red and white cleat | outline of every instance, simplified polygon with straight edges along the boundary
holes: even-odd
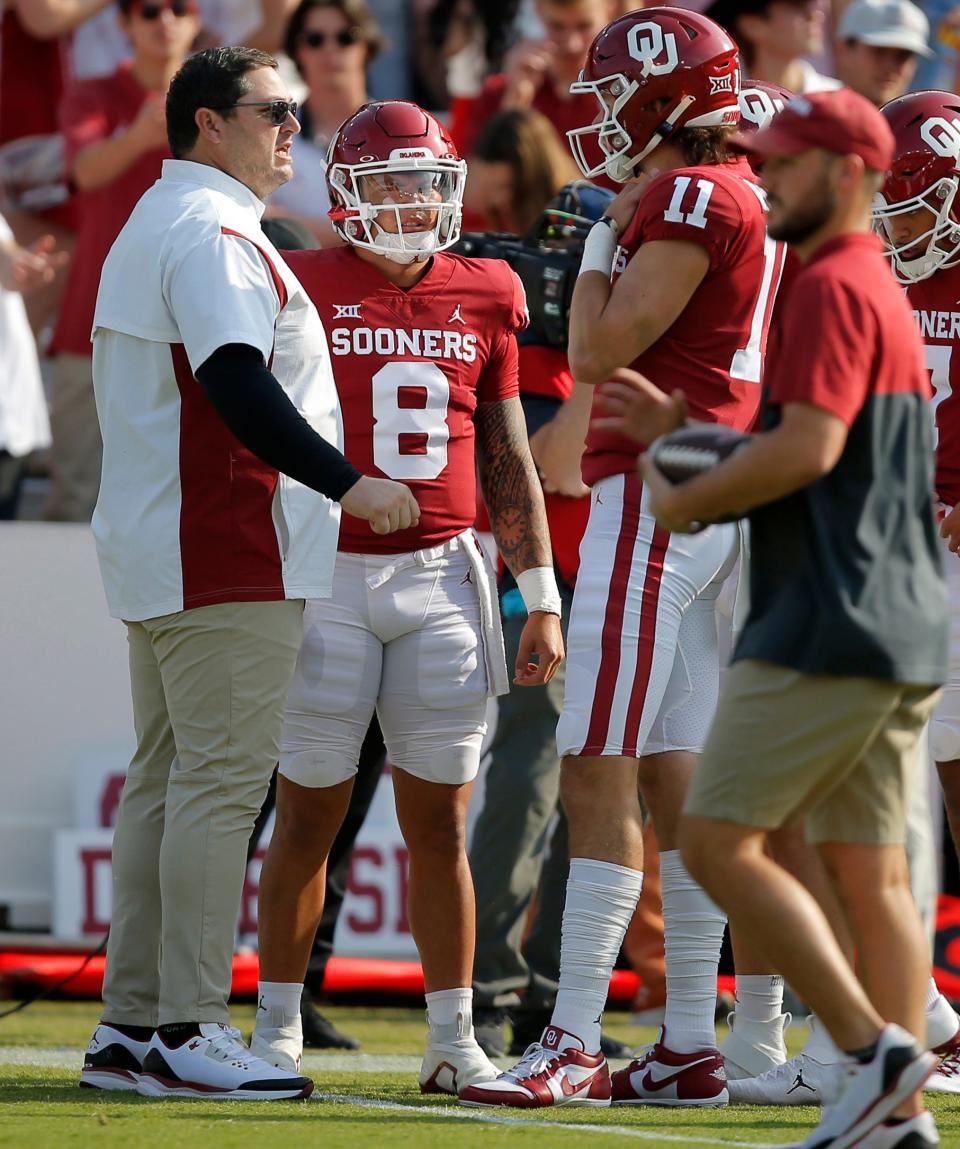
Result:
[[[524,1108],[540,1108],[559,1105],[605,1107],[611,1104],[611,1083],[606,1059],[601,1052],[587,1053],[580,1038],[549,1025],[538,1042],[530,1045],[519,1063],[492,1080],[475,1084],[461,1090],[459,1096],[461,1103],[472,1106],[498,1106]]]
[[[715,1047],[688,1053],[677,1053],[667,1048],[665,1028],[661,1028],[658,1040],[643,1056],[612,1075],[612,1104],[627,1104],[684,1107],[724,1107],[729,1101],[723,1058]]]
[[[939,1057],[938,1065],[924,1084],[924,1090],[945,1093],[960,1094],[960,1030],[950,1041],[931,1050]]]

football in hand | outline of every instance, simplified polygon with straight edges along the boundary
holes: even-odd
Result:
[[[732,455],[750,441],[750,435],[722,425],[692,422],[676,430],[661,436],[650,445],[649,455],[659,471],[673,484],[677,484],[711,469]]]

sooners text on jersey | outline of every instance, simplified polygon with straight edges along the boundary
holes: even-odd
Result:
[[[502,400],[519,394],[516,332],[527,323],[523,286],[503,261],[436,254],[426,275],[411,289],[398,288],[349,248],[283,253],[315,305],[326,329],[343,418],[346,457],[364,474],[406,482],[420,506],[419,526],[383,537],[374,533],[366,522],[344,514],[341,523],[339,550],[355,553],[401,553],[434,546],[473,525],[476,513],[475,435],[472,418],[478,402]]]
[[[907,288],[907,297],[913,309],[925,350],[926,364],[930,376],[932,399],[935,414],[937,451],[935,484],[938,498],[951,507],[960,502],[960,266],[939,270],[926,279],[911,283]]]
[[[683,390],[691,418],[746,430],[752,426],[759,406],[762,365],[771,316],[783,268],[785,247],[766,236],[766,209],[763,195],[746,159],[729,163],[676,169],[654,178],[647,188],[619,248],[612,279],[617,280],[636,251],[644,244],[662,239],[699,243],[709,252],[710,268],[678,319],[660,338],[630,365],[665,391]],[[633,472],[639,448],[635,442],[615,434],[590,430],[583,465],[584,482],[591,484],[608,475]]]

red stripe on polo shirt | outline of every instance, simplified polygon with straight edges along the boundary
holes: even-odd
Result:
[[[625,725],[624,748],[636,747],[648,689],[655,645],[659,600],[665,556],[671,533],[658,525],[654,530],[647,556],[642,599],[635,676]]]
[[[170,349],[181,402],[179,463],[181,492],[180,541],[184,609],[235,601],[270,601],[284,599],[282,563],[273,516],[273,501],[278,482],[278,471],[257,458],[232,434],[193,375],[183,345],[174,343]]]
[[[601,640],[601,659],[594,695],[588,731],[582,754],[598,753],[607,743],[610,719],[620,665],[620,640],[623,616],[636,539],[639,525],[642,483],[636,475],[626,474],[624,478],[623,514],[608,594]]]
[[[278,295],[281,310],[285,307],[288,301],[288,294],[285,284],[269,254],[258,244],[248,236],[233,229],[221,227],[222,234],[236,237],[252,244],[261,255],[268,267]]]

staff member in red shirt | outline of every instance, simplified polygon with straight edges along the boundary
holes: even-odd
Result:
[[[868,101],[848,89],[796,98],[745,146],[763,156],[771,236],[789,242],[802,265],[768,347],[762,432],[724,464],[672,487],[648,459],[641,465],[657,520],[674,533],[749,510],[751,607],[686,806],[681,845],[687,865],[758,954],[763,954],[819,1016],[853,1070],[836,1104],[803,1146],[936,1146],[938,1133],[917,1092],[937,1060],[921,1049],[929,955],[910,890],[904,851],[906,789],[920,733],[932,711],[947,669],[947,602],[932,504],[933,455],[924,354],[909,305],[889,273],[879,239],[870,232],[870,205],[895,154],[888,123]],[[848,965],[818,904],[764,850],[766,832],[804,814],[807,834],[822,855],[856,943],[862,984]],[[892,1127],[870,1132],[890,1117]]]

